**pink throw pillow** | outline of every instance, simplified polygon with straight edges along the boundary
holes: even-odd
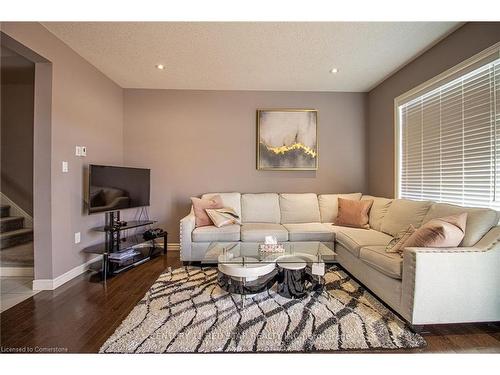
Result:
[[[437,248],[456,247],[462,242],[465,232],[467,217],[467,213],[463,213],[455,215],[441,218],[432,219],[415,231],[412,235],[408,237],[402,248],[411,247],[433,247]]]
[[[413,225],[409,224],[411,225],[406,229],[400,232],[386,247],[385,251],[389,253],[398,253],[401,255],[403,254],[403,250],[406,243],[408,239],[416,230]]]
[[[194,197],[191,197],[191,199],[195,216],[195,221],[196,227],[207,226],[214,225],[207,213],[205,209],[218,209],[223,208],[222,198],[218,194],[208,199],[202,199]]]
[[[338,215],[334,222],[334,225],[353,227],[358,228],[369,229],[369,218],[368,214],[374,201],[372,200],[366,200],[356,201],[348,199],[338,198]]]

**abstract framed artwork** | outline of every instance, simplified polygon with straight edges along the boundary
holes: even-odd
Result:
[[[318,170],[318,153],[317,124],[318,117],[317,110],[311,109],[262,109],[257,111],[257,170]]]

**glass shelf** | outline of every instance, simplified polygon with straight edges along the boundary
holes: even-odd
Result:
[[[119,246],[119,252],[124,251],[138,245],[150,243],[152,248],[154,240],[155,244],[155,248],[157,242],[164,239],[163,237],[159,237],[153,240],[144,240],[142,234],[136,234],[126,237],[122,237]],[[100,243],[98,244],[92,245],[85,248],[82,251],[86,253],[101,254],[105,253],[106,247],[106,243]]]
[[[112,231],[121,231],[138,227],[150,225],[151,225],[157,222],[155,221],[149,221],[151,220],[145,221],[140,221],[134,220],[130,221],[127,221],[127,225],[118,227]],[[108,231],[109,228],[105,226],[101,226],[93,228],[91,230],[100,232],[104,232]]]

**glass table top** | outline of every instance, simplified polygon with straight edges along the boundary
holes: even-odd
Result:
[[[335,263],[335,254],[332,248],[333,244],[318,242],[284,242],[279,244],[283,247],[280,252],[263,251],[261,248],[262,243],[250,242],[212,242],[209,247],[202,262],[204,264],[241,264],[274,263],[278,262],[283,263],[296,263],[300,260],[309,263]]]

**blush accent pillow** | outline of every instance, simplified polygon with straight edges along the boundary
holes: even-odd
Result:
[[[387,245],[385,251],[389,253],[399,253],[402,255],[405,243],[408,239],[415,231],[416,230],[413,225],[409,224],[411,225],[406,229],[398,233],[394,239]]]
[[[338,198],[338,213],[337,217],[334,221],[334,225],[353,227],[358,228],[369,229],[370,227],[368,222],[370,217],[368,215],[371,207],[374,201],[372,200],[366,200],[356,201],[348,199]]]
[[[456,247],[461,243],[464,237],[467,218],[467,213],[458,214],[446,217],[433,219],[428,222],[415,231],[406,241],[403,247],[433,247],[437,248]]]
[[[223,208],[223,204],[222,199],[220,195],[216,195],[208,199],[204,199],[193,197],[191,199],[195,216],[195,223],[196,227],[208,226],[213,224],[211,220],[206,212],[206,209],[218,209]]]
[[[239,216],[237,214],[232,208],[225,207],[220,209],[206,209],[207,214],[216,227],[220,227],[233,224],[240,224]]]

